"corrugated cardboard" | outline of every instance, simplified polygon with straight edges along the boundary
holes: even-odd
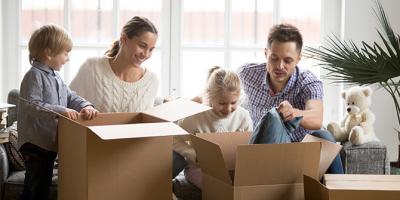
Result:
[[[170,122],[210,109],[209,107],[186,100],[176,100],[161,105],[141,113],[101,113],[97,118],[88,121],[82,120],[75,121],[60,117],[58,129],[59,153],[59,171],[58,200],[109,200],[156,199],[172,199],[172,193],[172,136],[189,134],[178,126]]]
[[[320,169],[327,169],[328,165],[325,159],[320,159],[321,154],[333,160],[341,148],[340,145],[332,144],[324,144],[324,142],[312,142],[315,140],[320,140],[312,136],[306,138],[304,143],[277,144],[248,144],[250,137],[250,133],[216,133],[198,134],[192,137],[192,141],[203,173],[202,194],[202,198],[206,200],[281,200],[304,199],[303,188],[303,174],[318,178],[320,173]]]
[[[388,200],[396,200],[400,199],[400,175],[357,175],[345,174],[341,175],[333,174],[324,174],[324,185],[315,179],[305,175],[304,178],[304,191],[306,200],[352,200],[354,199],[371,200],[383,199]]]

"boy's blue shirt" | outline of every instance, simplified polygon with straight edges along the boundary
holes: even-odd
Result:
[[[20,96],[25,99],[33,103],[61,114],[67,107],[78,111],[87,106],[92,106],[92,104],[81,97],[72,92],[55,71],[49,67],[39,62],[34,61],[31,68],[25,75],[20,87]],[[47,150],[53,151],[57,151],[56,132],[57,134],[57,121],[55,115],[44,111],[38,107],[19,100],[18,119],[18,130],[19,134],[18,143],[19,149],[24,143],[29,142]]]

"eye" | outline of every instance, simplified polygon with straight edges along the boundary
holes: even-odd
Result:
[[[289,59],[291,60],[286,60],[284,61],[287,65],[288,64],[292,63],[293,60]]]
[[[354,105],[354,102],[352,102],[352,105]]]

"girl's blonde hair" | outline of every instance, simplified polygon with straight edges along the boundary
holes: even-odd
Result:
[[[70,36],[63,28],[53,24],[48,24],[50,25],[45,25],[34,31],[30,38],[28,46],[29,50],[29,62],[32,63],[44,57],[47,49],[50,56],[54,56],[60,53],[65,50],[69,52],[72,48],[73,44]]]
[[[228,70],[222,69],[222,68],[218,66],[213,66],[209,71],[208,78],[206,86],[204,102],[209,105],[211,105],[211,101],[217,98],[221,97],[221,95],[225,92],[237,92],[239,96],[240,95],[241,87],[241,83],[239,77],[235,72]]]

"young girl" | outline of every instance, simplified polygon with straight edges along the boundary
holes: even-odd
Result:
[[[234,72],[222,69],[219,67],[213,67],[209,72],[209,77],[206,86],[205,94],[202,99],[202,102],[212,107],[212,109],[208,111],[186,118],[178,123],[179,125],[188,132],[193,134],[200,133],[227,132],[235,132],[252,131],[252,122],[248,111],[238,105],[241,90],[240,81],[238,75]],[[187,160],[188,164],[184,171],[186,179],[198,188],[201,188],[201,171],[196,162],[196,154],[187,137],[176,137],[174,145],[174,150],[181,155]]]
[[[43,110],[50,110],[56,112],[74,120],[81,114],[85,119],[91,119],[97,115],[97,111],[93,108],[91,103],[78,96],[65,85],[56,71],[59,71],[62,67],[69,59],[68,54],[72,47],[72,42],[69,35],[61,28],[55,25],[45,25],[35,31],[32,35],[29,42],[29,60],[32,66],[25,75],[20,87],[20,97],[25,100],[19,101],[18,118],[18,146],[23,156],[26,168],[24,187],[23,192],[20,199],[48,199],[49,189],[53,174],[53,169],[57,148],[57,121],[54,115]]]

